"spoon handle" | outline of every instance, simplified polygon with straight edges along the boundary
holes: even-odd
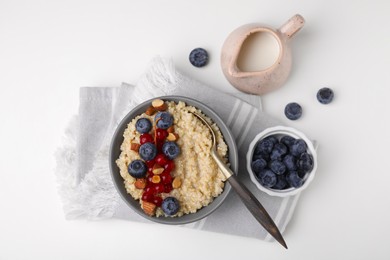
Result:
[[[231,170],[220,158],[215,150],[212,150],[211,154],[218,166],[229,182],[244,204],[255,218],[279,243],[287,249],[287,246],[281,234],[276,225],[265,209],[262,205],[252,193],[240,182]]]
[[[242,201],[251,213],[256,219],[275,239],[283,246],[287,249],[287,246],[281,234],[276,225],[265,209],[252,193],[242,184],[237,180],[236,176],[232,175],[227,179]]]

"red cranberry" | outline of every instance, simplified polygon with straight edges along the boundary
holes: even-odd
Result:
[[[158,207],[160,207],[162,203],[162,201],[163,201],[161,197],[157,196],[155,196],[152,201],[152,203],[153,203]]]
[[[173,189],[171,184],[169,183],[170,184],[165,184],[164,187],[164,192],[167,193],[171,192],[172,190]]]
[[[168,161],[168,160],[164,154],[158,154],[155,158],[155,162],[160,165],[165,165]]]
[[[155,131],[156,137],[157,139],[162,141],[165,140],[168,135],[168,134],[167,130],[158,128]]]
[[[154,200],[154,195],[152,194],[147,193],[143,193],[142,198],[143,201],[152,202],[153,198]]]
[[[154,141],[154,140],[151,134],[145,133],[146,134],[142,134],[140,137],[140,143],[141,145],[145,143],[151,142],[152,144]]]
[[[151,186],[147,186],[144,191],[144,194],[153,194],[154,192],[154,188]]]
[[[168,161],[164,166],[165,170],[168,172],[170,172],[175,169],[175,165],[173,161],[168,160]]]
[[[164,184],[168,184],[172,182],[172,178],[170,174],[165,172],[160,175],[162,183]]]
[[[149,168],[153,167],[156,162],[156,159],[151,160],[147,161],[146,160],[146,164],[148,168]]]
[[[156,193],[160,193],[164,192],[164,185],[161,183],[159,183],[154,186],[154,190]]]

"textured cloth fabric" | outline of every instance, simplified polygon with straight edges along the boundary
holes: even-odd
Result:
[[[238,178],[260,201],[278,226],[281,232],[284,231],[294,211],[299,195],[283,198],[270,196],[258,190],[250,180],[246,167],[246,155],[249,144],[254,137],[265,128],[280,124],[279,122],[262,111],[260,97],[246,94],[231,94],[223,93],[185,76],[176,70],[170,61],[155,57],[146,71],[135,86],[124,83],[119,87],[84,87],[80,89],[80,100],[79,113],[71,121],[65,133],[64,145],[56,152],[57,164],[56,173],[59,185],[59,191],[64,207],[65,216],[69,219],[77,219],[81,218],[94,220],[114,217],[134,221],[154,223],[139,216],[122,201],[116,191],[111,179],[108,163],[109,146],[116,127],[122,118],[137,104],[154,97],[166,95],[178,95],[197,99],[213,109],[230,128],[235,138],[239,153],[239,165]],[[185,225],[184,227],[231,234],[268,240],[273,240],[254,218],[232,190],[226,200],[214,213],[199,221]]]

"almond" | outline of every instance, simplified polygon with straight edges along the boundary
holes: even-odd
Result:
[[[139,178],[141,179],[137,179],[134,183],[134,186],[138,189],[144,189],[146,186],[146,180],[143,178]]]
[[[157,110],[152,106],[149,106],[145,112],[146,115],[151,116],[155,114]]]
[[[140,148],[140,144],[131,142],[131,146],[130,149],[134,151],[138,152],[139,148]]]
[[[152,101],[152,105],[156,110],[161,111],[166,110],[167,108],[167,106],[163,100],[159,99],[156,99]]]
[[[163,167],[156,163],[157,164],[154,164],[152,172],[155,174],[157,174],[157,175],[162,173],[164,171],[164,167]]]
[[[182,182],[180,177],[176,177],[173,181],[172,183],[172,187],[175,189],[179,188],[181,186]]]
[[[150,216],[154,215],[156,209],[156,205],[150,202],[142,201],[142,207],[145,213]]]
[[[162,106],[158,107],[156,107],[156,110],[160,111],[164,111],[167,110],[167,105],[164,103]]]
[[[161,179],[159,175],[153,175],[152,179],[152,183],[156,183],[154,184],[159,183],[160,183]]]
[[[174,126],[172,126],[174,125],[170,126],[167,130],[168,133],[173,133],[174,131]]]
[[[179,137],[178,134],[174,133],[169,133],[167,137],[167,140],[170,141],[174,141],[178,140]]]

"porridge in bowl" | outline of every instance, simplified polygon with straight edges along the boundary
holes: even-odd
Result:
[[[210,152],[212,143],[211,134],[207,128],[192,112],[201,114],[200,110],[181,101],[177,102],[157,99],[153,101],[150,107],[143,113],[135,117],[128,125],[123,135],[124,140],[121,146],[121,152],[119,157],[116,161],[127,192],[136,200],[138,200],[145,213],[151,216],[172,216],[177,217],[195,212],[211,203],[214,199],[222,193],[226,179],[212,158]],[[217,150],[220,156],[227,163],[228,148],[218,127],[211,119],[202,114],[207,121],[211,123],[217,138]]]

